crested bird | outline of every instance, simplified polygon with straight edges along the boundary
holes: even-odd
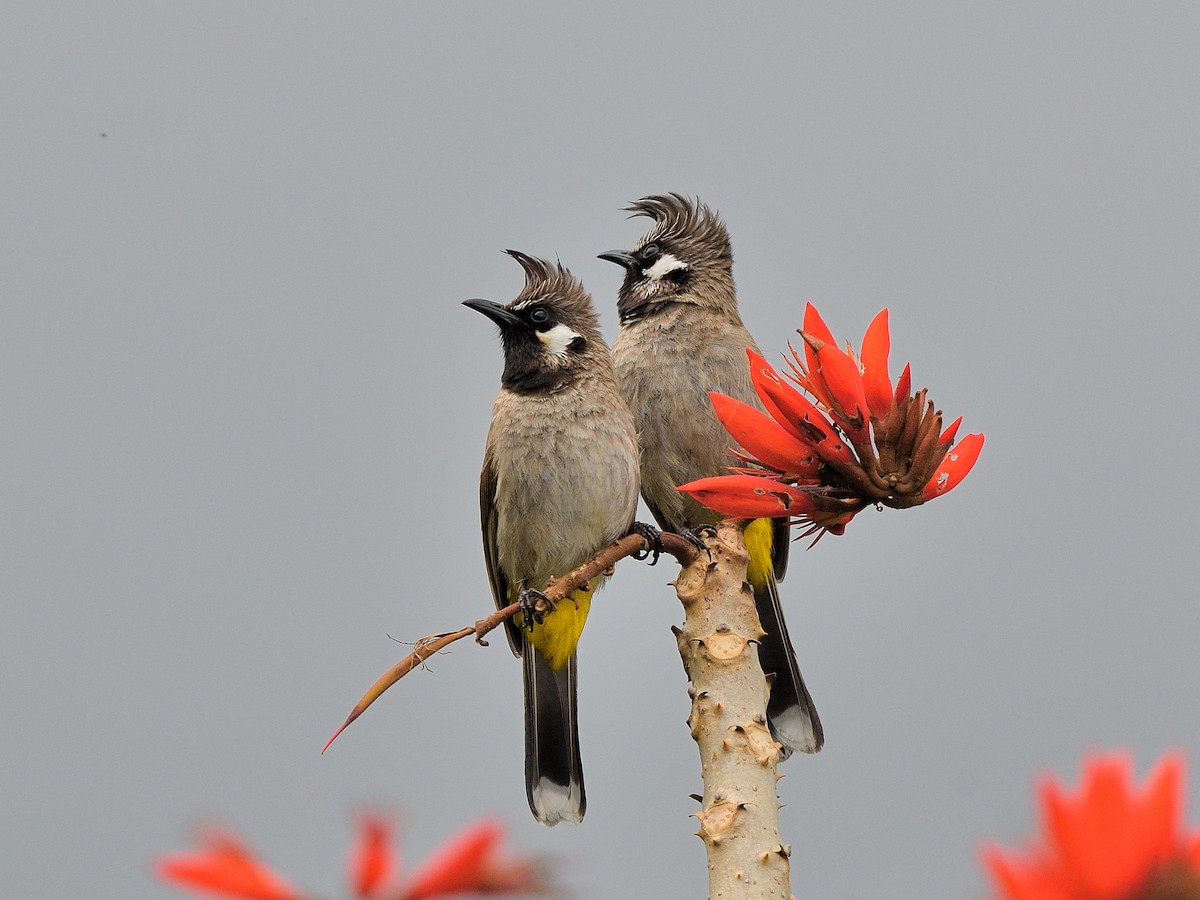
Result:
[[[731,451],[731,439],[714,414],[708,393],[715,390],[762,409],[752,385],[745,350],[758,347],[741,320],[732,272],[733,255],[727,228],[717,213],[699,201],[675,193],[644,197],[626,209],[634,215],[653,219],[653,226],[627,251],[610,251],[599,255],[626,270],[617,301],[621,327],[611,353],[621,388],[635,419],[641,451],[641,494],[661,529],[678,532],[716,523],[722,517],[676,489],[677,485],[725,473],[728,466],[744,465]],[[770,726],[785,756],[796,750],[813,753],[822,748],[823,728],[798,666],[780,603],[776,582],[786,574],[790,530],[786,519],[758,519],[746,526],[745,538],[750,557],[748,576],[764,634],[757,649],[764,672],[773,676],[767,710]]]
[[[634,524],[638,493],[638,451],[633,418],[621,394],[590,296],[566,268],[508,249],[525,273],[525,285],[515,299],[505,305],[477,298],[464,303],[491,319],[499,328],[505,363],[486,441],[480,486],[481,518],[485,561],[492,593],[498,609],[519,601],[523,611],[505,624],[510,647],[523,663],[527,798],[533,815],[545,825],[580,822],[586,806],[577,724],[577,646],[600,576],[543,615],[535,610],[542,587],[583,563],[591,554],[630,531]]]

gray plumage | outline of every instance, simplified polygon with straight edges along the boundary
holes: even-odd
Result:
[[[596,551],[626,533],[634,519],[638,494],[638,453],[633,419],[620,393],[590,297],[565,268],[509,250],[526,272],[526,286],[508,306],[468,300],[468,305],[490,316],[500,327],[505,359],[502,387],[493,408],[481,476],[481,514],[486,563],[493,595],[498,608],[514,603],[523,589],[543,589],[551,579],[565,575]],[[510,621],[506,628],[512,651],[523,659],[526,729],[526,783],[530,808],[543,824],[581,821],[586,805],[578,740],[576,701],[577,658],[571,645],[558,660],[533,646],[550,632],[531,633]],[[573,614],[570,598],[550,617]]]
[[[641,450],[641,493],[661,528],[674,531],[716,523],[721,517],[674,488],[699,478],[724,474],[729,466],[742,464],[729,452],[733,441],[713,413],[707,392],[716,390],[762,409],[750,380],[746,349],[758,347],[740,319],[732,271],[733,256],[727,229],[718,215],[705,204],[674,194],[646,197],[627,208],[636,216],[650,217],[654,223],[629,252],[614,251],[600,256],[623,266],[627,271],[617,299],[622,328],[613,348],[613,361],[623,393],[635,417]],[[795,749],[814,752],[823,744],[823,730],[794,658],[775,584],[785,574],[790,540],[786,520],[775,520],[771,578],[755,593],[759,616],[767,633],[758,650],[765,671],[775,675],[768,711],[773,731],[788,753]]]

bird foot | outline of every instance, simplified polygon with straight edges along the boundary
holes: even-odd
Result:
[[[696,529],[683,528],[678,532],[679,536],[683,538],[696,548],[697,552],[702,552],[706,554],[711,562],[712,556],[711,551],[701,535],[715,535],[717,532],[715,527],[711,525],[706,524],[698,526]]]
[[[535,624],[541,624],[549,613],[555,611],[556,605],[544,592],[531,588],[525,588],[519,593],[517,601],[524,619],[526,629],[532,631]],[[539,608],[542,604],[547,609],[543,612]]]
[[[650,557],[650,566],[654,566],[658,562],[663,550],[660,530],[646,523],[634,522],[630,528],[629,534],[637,534],[643,537],[647,543],[647,548],[636,552],[632,555],[635,560],[644,560]]]

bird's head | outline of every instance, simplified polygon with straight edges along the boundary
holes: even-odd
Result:
[[[644,216],[654,220],[654,226],[635,243],[630,252],[614,251],[599,254],[601,258],[621,265],[627,272],[618,296],[618,309],[623,325],[638,320],[666,304],[686,303],[737,316],[732,274],[732,252],[727,229],[719,216],[705,204],[676,193],[644,197],[626,208],[634,216]]]
[[[505,355],[505,364],[502,382],[505,387],[520,392],[551,392],[562,388],[593,361],[596,353],[607,354],[591,299],[579,281],[559,263],[553,264],[514,250],[505,250],[524,268],[526,284],[515,299],[505,305],[488,300],[476,299],[464,301],[465,305],[491,318],[499,327]]]

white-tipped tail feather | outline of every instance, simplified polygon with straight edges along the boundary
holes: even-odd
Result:
[[[770,720],[771,731],[782,745],[781,758],[787,758],[794,749],[806,753],[817,753],[823,744],[817,735],[810,717],[799,705],[793,705],[774,713]]]
[[[577,659],[573,653],[563,668],[554,669],[538,651],[527,644],[523,658],[526,729],[526,786],[529,805],[537,821],[550,826],[563,822],[577,825],[582,819],[587,808],[578,738],[576,698]]]
[[[774,574],[769,572],[766,582],[754,589],[756,607],[764,633],[759,642],[759,658],[765,673],[773,675],[767,711],[769,726],[774,736],[783,746],[780,757],[785,760],[792,752],[817,753],[824,744],[823,729],[817,711],[800,672],[783,614]]]
[[[531,788],[530,794],[531,806],[538,821],[548,826],[552,826],[562,822],[570,824],[579,824],[583,817],[582,794],[581,785],[576,783],[564,786],[542,777]]]

